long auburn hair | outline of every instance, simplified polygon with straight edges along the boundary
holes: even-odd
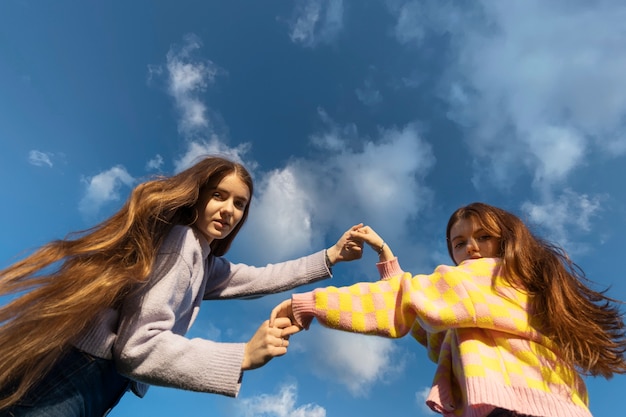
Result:
[[[623,356],[626,351],[626,335],[622,315],[617,305],[620,301],[605,296],[606,290],[599,292],[592,290],[587,284],[591,283],[579,266],[572,262],[563,249],[534,235],[518,217],[504,210],[482,203],[473,203],[456,210],[449,219],[446,231],[447,245],[450,256],[454,261],[449,231],[458,220],[475,218],[483,229],[492,236],[499,238],[504,278],[509,284],[528,293],[530,302],[530,312],[543,334],[553,340],[560,349],[560,355],[564,362],[585,374],[610,378],[616,373],[621,374],[626,373],[626,363]]]
[[[92,322],[103,309],[110,307],[115,308],[129,292],[147,282],[161,243],[174,225],[192,225],[197,219],[196,204],[204,190],[215,187],[226,175],[235,174],[248,186],[252,198],[253,184],[250,174],[241,164],[219,157],[210,156],[203,159],[191,167],[171,177],[159,177],[135,186],[123,207],[105,221],[85,231],[71,233],[64,239],[49,242],[27,257],[0,271],[0,296],[14,295],[14,299],[0,308],[0,390],[12,386],[10,395],[0,399],[0,409],[13,405],[49,370],[71,344]],[[225,254],[247,218],[250,204],[245,207],[242,219],[227,237],[211,242],[212,255],[220,256]]]

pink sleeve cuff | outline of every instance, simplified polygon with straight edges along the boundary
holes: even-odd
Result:
[[[382,262],[377,263],[376,266],[379,272],[381,279],[386,280],[391,278],[391,277],[403,274],[404,272],[400,266],[397,257],[393,259],[388,261]]]
[[[304,293],[296,293],[292,295],[292,311],[297,324],[303,328],[308,330],[311,323],[314,317],[315,307],[315,298],[313,292],[308,292]]]

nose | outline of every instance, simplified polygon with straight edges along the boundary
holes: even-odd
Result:
[[[470,254],[474,252],[478,251],[478,246],[476,240],[473,238],[469,238],[471,239],[468,239],[466,246],[467,253]]]
[[[232,215],[234,212],[234,205],[232,201],[230,200],[226,200],[222,206],[221,208],[221,212],[227,214]]]

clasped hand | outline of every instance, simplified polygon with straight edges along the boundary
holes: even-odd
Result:
[[[269,362],[272,358],[286,354],[289,343],[289,337],[302,329],[299,326],[293,325],[291,319],[284,317],[273,320],[271,325],[269,320],[264,321],[250,340],[245,347],[244,356],[241,367],[244,371],[258,368]]]

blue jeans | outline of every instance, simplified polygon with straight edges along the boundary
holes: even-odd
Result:
[[[52,369],[49,373],[28,392],[17,404],[7,409],[0,410],[0,417],[103,417],[117,404],[130,385],[129,380],[118,373],[112,361],[94,357],[76,349],[72,348]]]

